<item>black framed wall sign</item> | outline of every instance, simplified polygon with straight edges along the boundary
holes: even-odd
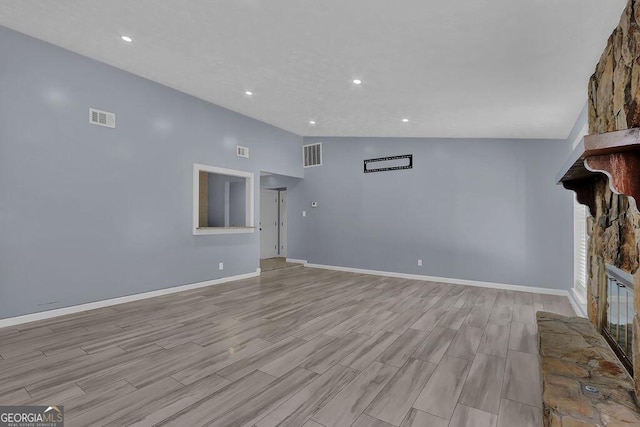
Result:
[[[412,169],[413,165],[413,155],[410,154],[393,156],[371,159],[364,160],[364,173],[380,172],[387,171],[408,169]]]

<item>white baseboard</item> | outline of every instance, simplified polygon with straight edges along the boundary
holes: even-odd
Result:
[[[256,277],[260,275],[260,268],[254,273],[250,273],[232,276],[190,284],[177,286],[148,292],[120,297],[67,307],[25,315],[10,318],[0,319],[0,328],[11,326],[77,313],[145,299],[211,286]]]
[[[101,308],[191,290],[256,277],[261,274],[259,267],[255,273],[249,273],[201,282],[120,297],[57,309],[9,318],[0,319],[0,328],[12,326]],[[586,318],[586,316],[580,305],[569,292],[562,290],[486,282],[411,274],[326,265],[314,264],[309,263],[305,260],[286,258],[287,262],[302,264],[306,267],[373,275],[452,284],[518,291],[561,296],[566,296],[577,314]]]
[[[418,280],[469,286],[509,290],[561,296],[569,296],[568,292],[564,290],[505,284],[490,282],[475,281],[471,280],[439,277],[411,274],[382,271],[345,267],[314,264],[305,262],[305,267],[342,271],[356,273]]]
[[[588,317],[586,311],[586,303],[581,303],[581,298],[579,298],[577,294],[576,296],[574,289],[572,291],[568,293],[568,298],[571,304],[573,309],[577,315],[583,317],[587,318]]]

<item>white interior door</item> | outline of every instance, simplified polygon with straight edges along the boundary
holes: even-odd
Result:
[[[273,190],[261,190],[260,209],[260,240],[261,248],[260,257],[264,259],[278,256],[278,192]]]

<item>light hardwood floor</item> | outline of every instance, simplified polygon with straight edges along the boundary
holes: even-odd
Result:
[[[519,426],[541,426],[541,397],[536,340],[535,312],[539,310],[574,314],[565,297],[470,287],[295,267],[269,272],[254,278],[13,327],[0,330],[0,404],[64,404],[67,426],[125,425],[236,426],[451,426]]]

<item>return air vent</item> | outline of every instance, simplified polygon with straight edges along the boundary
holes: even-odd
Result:
[[[322,143],[314,143],[316,144],[303,145],[303,165],[305,168],[309,167],[322,166]]]
[[[249,148],[237,145],[236,150],[236,152],[237,156],[242,157],[249,158]]]
[[[89,118],[91,124],[112,128],[115,128],[115,114],[108,112],[91,108],[89,108],[90,114]]]

